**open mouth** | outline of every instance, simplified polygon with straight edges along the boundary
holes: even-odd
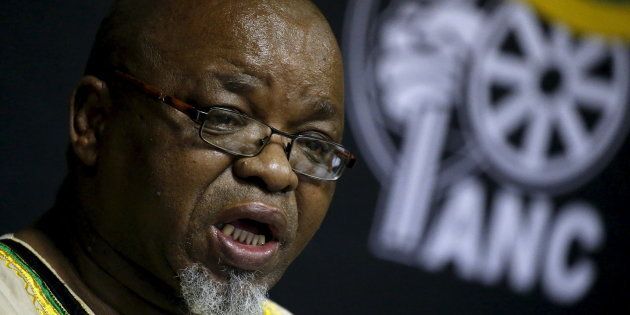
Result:
[[[272,241],[276,241],[270,228],[267,224],[250,219],[238,219],[229,223],[219,224],[217,227],[223,234],[242,244],[252,246],[261,246]]]
[[[289,234],[286,215],[279,209],[255,202],[242,204],[233,207],[222,209],[216,220],[220,223],[213,224],[210,235],[210,242],[223,263],[245,270],[262,270],[275,263],[277,259],[282,246],[288,239]]]

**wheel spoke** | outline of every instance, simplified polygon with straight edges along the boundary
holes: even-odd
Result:
[[[530,106],[525,102],[526,100],[521,97],[511,96],[503,101],[498,105],[499,109],[492,115],[490,124],[496,126],[497,132],[504,136],[509,134],[513,131],[527,118],[530,111]]]
[[[601,39],[595,38],[590,38],[581,41],[577,46],[574,57],[575,66],[581,69],[585,69],[603,58],[606,52],[606,48],[604,43]]]
[[[590,138],[585,125],[577,111],[576,105],[569,100],[564,99],[562,104],[555,104],[558,108],[556,120],[558,127],[557,129],[570,156],[574,158],[582,156],[588,153]]]
[[[526,64],[517,58],[506,55],[499,55],[495,53],[484,60],[484,69],[488,78],[495,79],[500,82],[508,82],[522,87],[528,82],[531,75]]]
[[[553,51],[561,61],[567,64],[572,64],[572,53],[573,49],[571,41],[569,32],[565,26],[559,25],[554,25],[552,31],[552,36],[551,38]]]
[[[535,170],[544,165],[546,158],[546,149],[548,148],[552,130],[551,128],[550,117],[548,117],[544,111],[535,111],[531,117],[531,121],[528,127],[526,134],[524,151],[525,165],[528,169]]]
[[[581,78],[577,77],[570,89],[571,94],[575,97],[575,99],[581,103],[588,104],[593,107],[598,107],[604,110],[610,110],[615,103],[616,94],[613,88],[605,82],[595,79]]]
[[[530,10],[524,6],[517,6],[518,10],[514,10],[513,22],[517,33],[522,43],[527,55],[528,61],[538,65],[546,59],[546,43],[543,37],[543,32],[536,19]]]

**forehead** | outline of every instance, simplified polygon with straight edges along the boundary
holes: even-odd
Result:
[[[169,2],[170,6],[162,10],[147,29],[146,37],[159,59],[158,65],[160,72],[173,75],[165,77],[185,77],[190,80],[202,80],[210,74],[220,74],[237,86],[244,82],[253,85],[280,85],[291,93],[310,98],[321,98],[332,104],[339,113],[343,113],[343,77],[341,59],[336,42],[326,22],[317,9],[309,3],[294,0],[288,1],[267,1],[263,0],[249,1],[230,0],[207,3],[192,10],[190,5],[178,5],[179,1]],[[323,104],[314,99],[312,104]]]
[[[261,74],[269,73],[276,70],[306,72],[326,78],[338,79],[342,70],[340,56],[336,42],[327,24],[316,8],[301,1],[268,1],[262,0],[248,1],[230,0],[212,2],[191,10],[191,6],[179,4],[189,1],[169,1],[170,6],[159,11],[145,28],[143,36],[147,38],[149,49],[156,51],[159,66],[164,70],[184,69],[190,71],[207,68],[209,64],[215,64],[218,60],[223,59],[241,66],[249,66],[251,71],[260,70]]]

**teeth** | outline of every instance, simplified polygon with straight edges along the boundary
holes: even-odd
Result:
[[[252,233],[250,233],[248,232],[246,240],[246,242],[248,245],[252,245],[252,239],[253,239],[255,235]]]
[[[249,233],[250,232],[244,231],[243,230],[238,238],[238,241],[242,243],[244,243]]]
[[[222,231],[225,235],[230,236],[235,240],[241,243],[249,245],[259,246],[265,244],[265,235],[256,235],[250,232],[243,230],[237,228],[230,224],[226,224],[222,229]]]
[[[265,236],[263,235],[257,235],[253,241],[253,244],[256,245],[261,246],[259,245],[264,245],[265,241]]]
[[[234,232],[235,228],[235,227],[229,224],[226,224],[223,228],[222,232],[226,235],[229,236]]]
[[[245,231],[238,229],[235,228],[235,230],[232,237],[234,238],[232,239],[238,240],[239,236]]]

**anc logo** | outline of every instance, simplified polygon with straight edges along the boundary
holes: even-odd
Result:
[[[574,304],[587,296],[599,277],[596,253],[605,247],[605,227],[597,204],[574,193],[587,185],[609,164],[626,136],[630,114],[628,108],[629,66],[627,49],[615,38],[628,37],[628,1],[544,0],[517,1],[483,0],[355,0],[349,2],[344,38],[349,97],[348,118],[364,159],[382,185],[370,241],[373,253],[381,258],[420,268],[428,272],[438,272],[450,266],[455,274],[463,279],[493,286],[505,280],[514,292],[525,293],[540,289],[548,299],[559,304]]]

